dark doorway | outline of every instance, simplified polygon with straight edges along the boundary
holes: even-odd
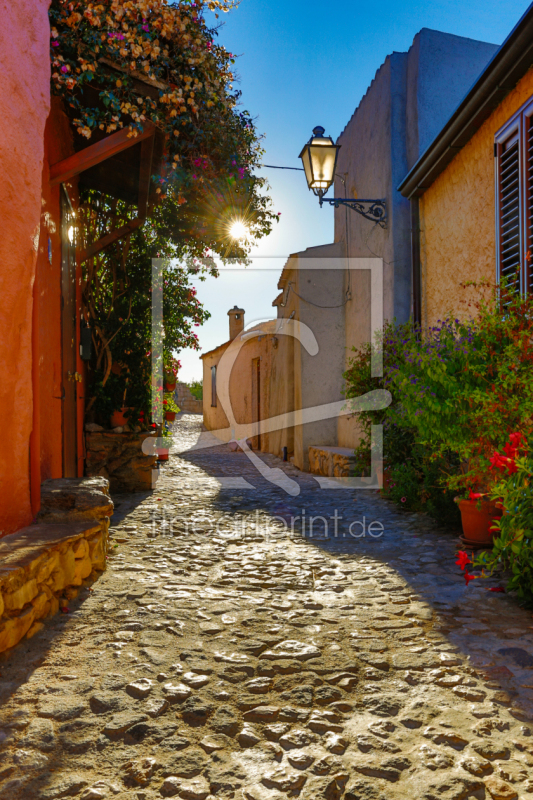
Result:
[[[61,280],[61,304],[62,310],[61,319],[62,341],[62,426],[63,448],[63,477],[77,477],[77,394],[76,323],[76,264],[74,234],[74,217],[69,199],[63,187],[61,191],[61,251],[62,257]]]
[[[260,428],[261,412],[261,389],[260,366],[260,359],[259,357],[252,360],[252,414],[253,432],[252,445],[255,450],[261,450],[261,432]]]

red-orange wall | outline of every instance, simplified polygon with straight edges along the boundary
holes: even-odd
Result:
[[[0,448],[0,535],[28,524],[32,518],[30,494],[29,444],[33,421],[32,363],[32,314],[33,290],[41,208],[41,180],[44,152],[44,129],[49,110],[50,82],[48,0],[19,0],[2,4],[2,47],[0,51],[0,84],[2,99],[2,113],[0,121],[0,217],[2,224],[0,243],[0,417],[2,428],[2,442]]]

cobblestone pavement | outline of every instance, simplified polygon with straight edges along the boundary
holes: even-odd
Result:
[[[50,619],[43,630],[1,662],[0,797],[10,800],[54,800],[58,798],[141,800],[175,796],[188,800],[235,797],[239,800],[319,800],[411,800],[510,799],[533,794],[533,634],[531,614],[517,608],[507,595],[487,592],[487,582],[474,581],[467,589],[454,563],[456,539],[420,515],[401,514],[372,491],[322,489],[315,479],[267,455],[262,460],[297,481],[302,492],[293,498],[262,478],[242,453],[223,448],[187,450],[200,436],[200,417],[191,415],[177,420],[174,450],[154,494],[118,496],[113,526],[114,547],[107,572],[71,604],[70,613]],[[367,535],[370,522],[380,522],[385,531],[378,538]],[[323,516],[329,527],[316,520],[309,538],[310,516]]]

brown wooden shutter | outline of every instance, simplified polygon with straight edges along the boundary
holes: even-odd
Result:
[[[509,287],[520,291],[521,238],[520,233],[520,164],[519,137],[516,133],[501,145],[498,161],[499,222],[499,279],[507,278]]]
[[[525,265],[526,285],[528,294],[533,292],[533,262],[532,258],[533,252],[533,115],[526,117],[526,124],[525,128],[526,132],[526,176],[525,199],[525,252],[526,250]]]

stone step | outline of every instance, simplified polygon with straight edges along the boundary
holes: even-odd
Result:
[[[107,530],[98,519],[67,524],[49,523],[31,525],[5,537],[0,542],[0,653],[12,648],[26,635],[30,637],[43,627],[39,620],[58,612],[65,589],[80,586],[92,573],[105,570],[107,549]]]
[[[309,470],[311,473],[327,477],[350,477],[354,475],[355,463],[355,458],[353,449],[340,447],[328,446],[309,446]]]

